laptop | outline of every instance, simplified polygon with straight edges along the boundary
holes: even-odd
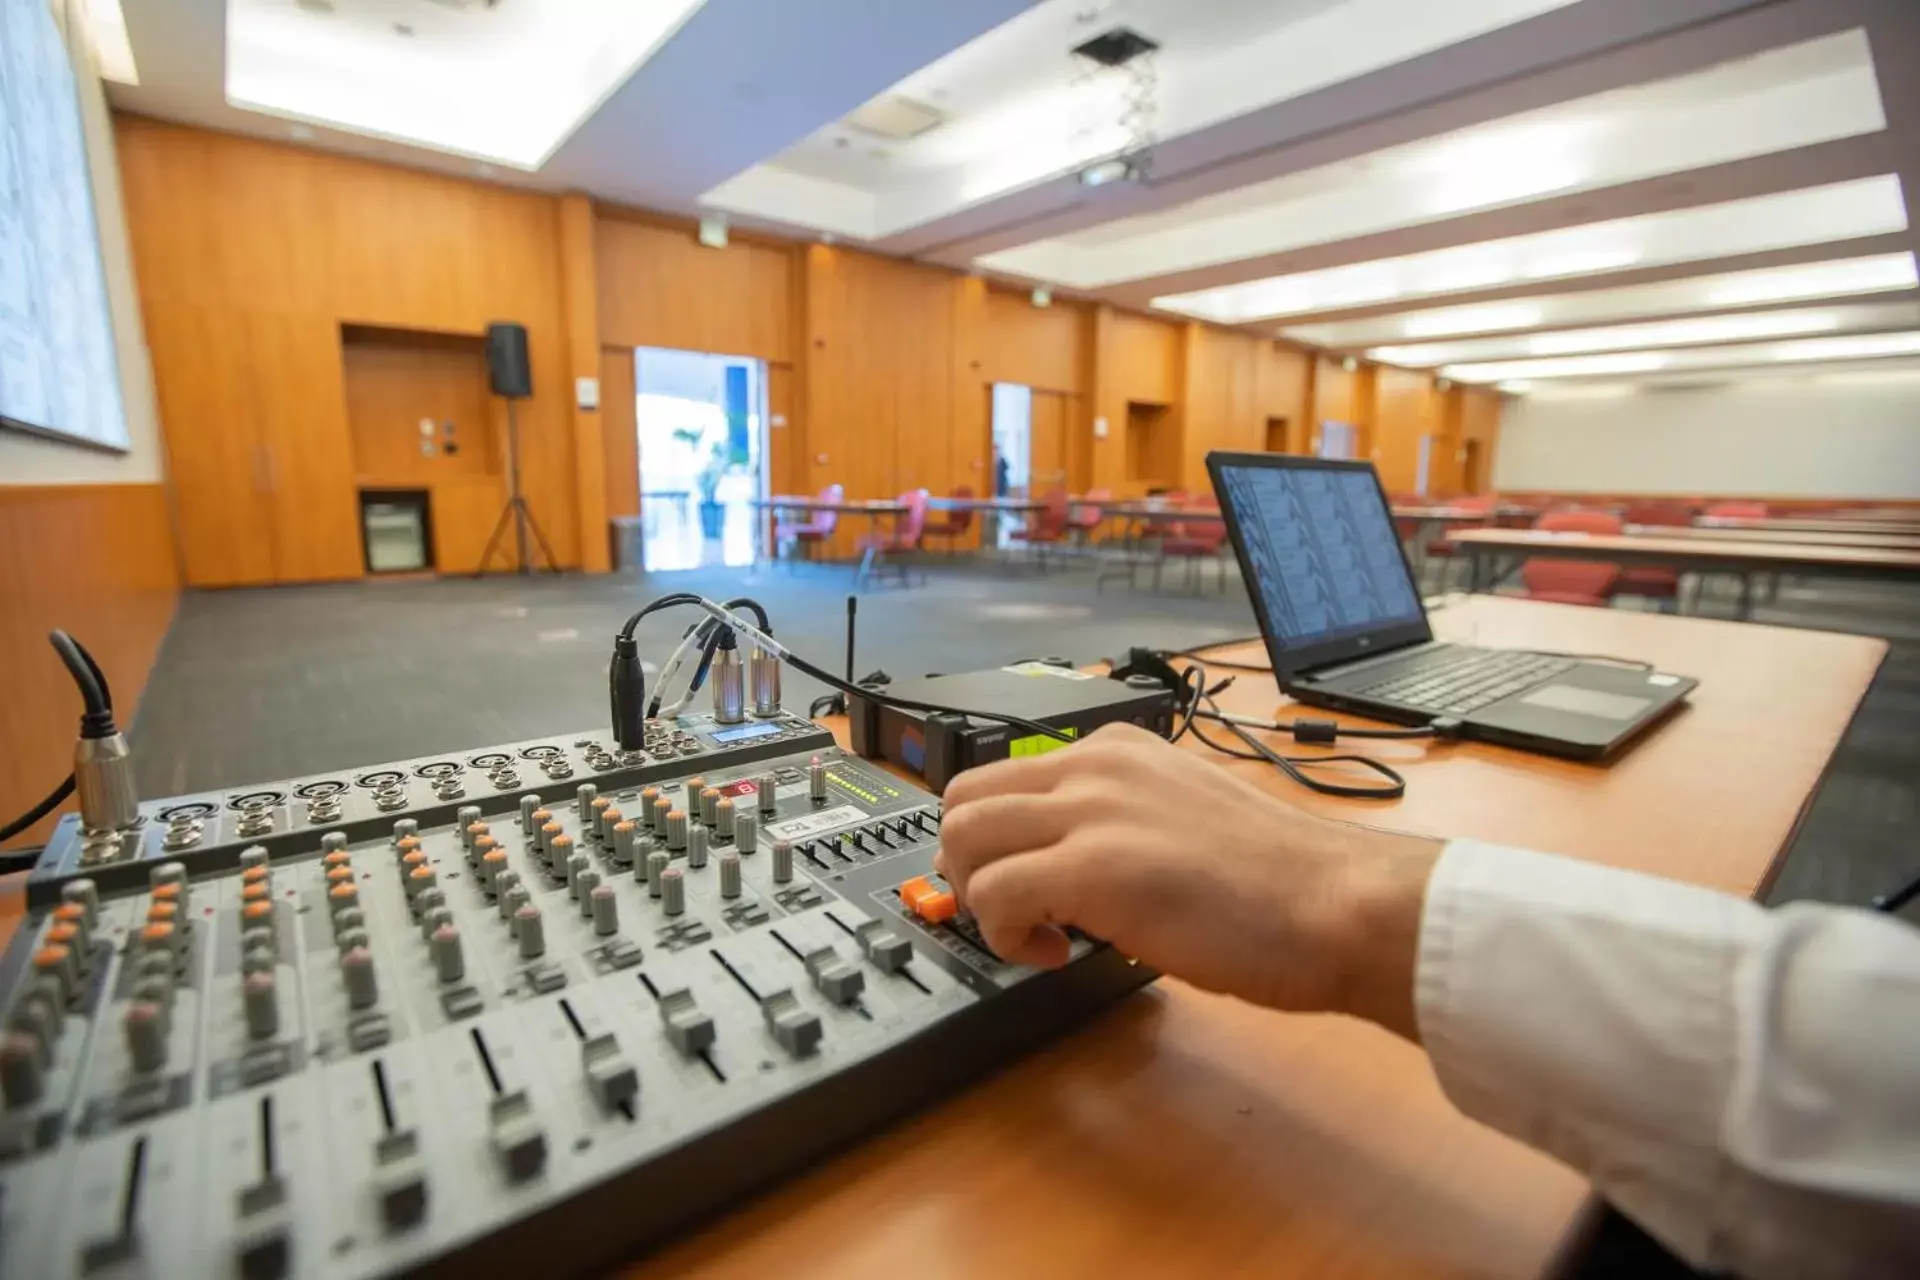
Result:
[[[1379,476],[1370,463],[1282,455],[1211,452],[1206,462],[1280,688],[1300,702],[1412,725],[1453,721],[1460,735],[1553,755],[1585,759],[1603,759],[1678,707],[1698,681],[1634,665],[1529,651],[1484,648],[1435,640]]]

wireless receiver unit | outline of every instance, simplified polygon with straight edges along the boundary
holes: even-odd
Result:
[[[1163,735],[1170,731],[1175,711],[1175,697],[1165,685],[1147,676],[1116,680],[1076,670],[1067,659],[1049,657],[976,672],[932,676],[887,684],[885,691],[892,699],[959,706],[1020,716],[1080,738],[1107,723],[1122,722],[1137,724]],[[950,780],[967,769],[999,759],[1041,754],[1067,744],[1058,740],[962,715],[904,710],[851,694],[848,699],[852,747],[861,758],[885,760],[919,774],[931,790],[942,793]]]

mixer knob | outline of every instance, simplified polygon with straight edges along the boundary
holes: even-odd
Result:
[[[637,1072],[632,1063],[621,1053],[615,1036],[609,1032],[587,1038],[582,1044],[582,1063],[590,1091],[603,1108],[614,1109],[630,1101],[639,1094],[640,1084]]]
[[[56,1004],[51,990],[37,986],[16,1006],[10,1019],[9,1029],[31,1039],[43,1068],[50,1066],[53,1058],[53,1048],[61,1033],[64,1016]]]
[[[511,932],[515,921],[516,915],[520,908],[531,903],[531,892],[525,885],[515,884],[506,894],[502,900],[502,917],[508,922]]]
[[[466,825],[462,830],[462,842],[470,851],[480,840],[491,836],[490,825],[483,820],[477,820]]]
[[[45,1071],[42,1059],[42,1044],[38,1037],[27,1031],[16,1029],[7,1032],[0,1040],[0,1095],[8,1109],[22,1108],[37,1102],[43,1094],[45,1086]]]
[[[827,774],[825,764],[816,757],[810,762],[808,770],[809,792],[811,801],[816,804],[824,803],[827,799]]]
[[[662,896],[662,877],[670,862],[670,856],[664,851],[657,851],[648,854],[645,879],[649,896],[656,899]]]
[[[547,1152],[544,1132],[533,1113],[531,1103],[523,1090],[495,1097],[490,1105],[490,1141],[497,1157],[511,1181],[523,1181],[538,1174],[545,1165]]]
[[[499,887],[502,876],[513,874],[508,868],[508,859],[504,849],[494,848],[487,851],[480,859],[478,874],[484,892],[495,895],[500,891]]]
[[[168,1036],[170,1019],[165,1004],[142,1000],[129,1005],[123,1020],[125,1038],[134,1069],[143,1073],[153,1072],[164,1066],[168,1055]]]
[[[700,796],[706,788],[706,782],[704,777],[695,777],[685,782],[685,791],[683,807],[684,811],[691,814],[699,814]]]
[[[592,805],[598,796],[597,787],[594,783],[582,783],[576,789],[576,814],[583,822],[592,816]]]
[[[756,784],[756,793],[759,811],[764,815],[774,814],[777,809],[777,779],[771,774],[764,774],[759,777]]]
[[[268,971],[249,974],[243,981],[243,1005],[248,1034],[255,1039],[269,1039],[276,1035],[279,1027],[279,1006],[274,975]]]
[[[270,860],[269,852],[264,846],[254,845],[243,850],[239,856],[238,865],[243,872],[257,868],[264,868],[268,867]]]
[[[85,974],[91,965],[92,931],[83,908],[77,904],[63,903],[53,910],[51,924],[45,936],[45,942],[67,947],[73,955],[78,973]]]
[[[370,945],[370,938],[367,930],[361,926],[344,930],[336,937],[336,947],[342,956],[356,949],[367,949]]]
[[[555,820],[548,820],[539,830],[536,846],[538,855],[542,861],[550,864],[556,857],[561,856],[556,850],[564,840],[570,847],[571,837],[566,836],[560,823]]]
[[[660,995],[659,1006],[666,1035],[679,1051],[689,1056],[697,1055],[711,1047],[715,1040],[715,1027],[711,1017],[699,1009],[691,992],[685,988]]]
[[[671,796],[662,793],[654,801],[651,825],[657,834],[663,837],[667,827],[667,821],[669,814],[675,809]]]
[[[668,813],[666,820],[666,845],[669,850],[678,851],[686,848],[688,835],[688,815],[686,811],[675,809]]]
[[[701,790],[698,799],[697,808],[690,807],[690,812],[697,812],[698,820],[710,828],[716,827],[718,819],[718,804],[721,798],[718,788],[706,787]]]
[[[521,886],[521,879],[518,872],[508,869],[499,872],[495,879],[495,888],[497,907],[501,920],[509,920],[516,905],[511,900],[512,896]]]
[[[598,810],[598,815],[596,819],[598,838],[610,851],[614,842],[614,828],[623,821],[624,816],[618,807],[608,804]]]
[[[241,957],[241,971],[243,975],[270,974],[277,969],[277,958],[274,949],[256,944],[243,946]]]
[[[639,829],[632,820],[621,820],[612,827],[613,840],[612,859],[617,867],[624,868],[633,864],[635,859]]]
[[[774,840],[772,848],[772,880],[778,884],[786,884],[791,882],[793,875],[793,852],[791,840]]]
[[[750,810],[742,810],[734,817],[732,834],[735,847],[742,856],[752,854],[757,849],[758,827],[758,815]]]
[[[649,786],[642,789],[640,796],[640,821],[649,831],[656,826],[656,808],[661,796],[661,790],[655,786]]]
[[[911,943],[880,920],[868,920],[855,929],[856,939],[870,962],[885,973],[898,973],[912,958]]]
[[[472,846],[467,852],[467,861],[470,866],[478,870],[486,855],[499,847],[497,839],[490,834],[486,834],[477,838]]]
[[[790,989],[782,989],[762,999],[762,1011],[766,1026],[777,1042],[795,1057],[805,1056],[816,1048],[822,1038],[823,1030],[819,1016],[803,1007]]]
[[[410,835],[398,839],[394,843],[394,853],[397,863],[403,866],[408,865],[407,860],[411,854],[422,851],[422,842],[418,836]]]
[[[693,826],[689,831],[686,862],[689,867],[695,869],[703,868],[707,864],[709,848],[709,836],[705,827]]]
[[[419,825],[417,819],[407,818],[395,820],[393,825],[391,843],[396,846],[404,839],[417,836]]]
[[[470,845],[472,837],[468,832],[469,826],[480,821],[482,817],[482,810],[476,805],[463,805],[456,810],[455,830],[461,834],[462,843]]]
[[[683,914],[685,909],[685,888],[684,875],[680,867],[670,867],[662,871],[660,879],[662,906],[664,913],[670,917],[677,917]]]
[[[530,960],[539,958],[545,952],[544,927],[542,914],[538,906],[529,901],[518,907],[514,915],[513,928],[518,940],[519,952],[522,959]]]
[[[592,894],[600,886],[601,880],[599,873],[591,868],[584,868],[578,875],[573,886],[583,917],[591,918],[592,910]]]
[[[348,843],[347,835],[343,832],[335,831],[323,834],[321,840],[321,849],[323,853],[328,853],[346,850]]]
[[[724,842],[733,838],[736,805],[731,797],[717,797],[713,809],[712,825],[716,839]]]
[[[414,913],[423,918],[433,911],[445,909],[447,905],[445,892],[436,885],[422,890],[417,894],[412,905]]]
[[[406,883],[407,896],[417,903],[420,894],[435,887],[437,883],[437,874],[432,866],[423,864],[409,872]]]
[[[451,924],[453,920],[452,911],[443,905],[422,914],[422,938],[430,939],[435,931],[444,925]]]
[[[364,928],[365,924],[364,913],[356,904],[336,910],[332,914],[333,927],[336,938],[350,930]]]
[[[732,851],[727,851],[720,854],[718,861],[720,880],[720,894],[723,899],[737,899],[741,893],[741,864],[738,854]]]
[[[600,884],[593,889],[589,897],[589,907],[595,935],[606,936],[614,934],[618,927],[618,903],[616,889],[611,884]]]
[[[365,1009],[376,1003],[378,996],[377,982],[371,953],[365,945],[353,947],[340,957],[340,968],[350,1008]]]
[[[463,949],[459,932],[450,922],[437,927],[429,940],[430,954],[436,975],[442,983],[458,982],[464,976],[464,962]]]
[[[62,902],[76,904],[84,908],[89,926],[97,926],[99,910],[99,898],[97,884],[91,878],[82,878],[68,882],[62,889]]]
[[[334,884],[328,891],[328,901],[330,912],[336,919],[347,910],[359,907],[359,893],[357,885],[350,882]]]
[[[518,804],[520,832],[524,835],[531,835],[537,828],[534,819],[534,813],[541,807],[541,799],[536,793],[521,796]]]

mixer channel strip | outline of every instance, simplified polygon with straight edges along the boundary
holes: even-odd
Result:
[[[949,1091],[1150,980],[1151,973],[1082,938],[1066,968],[1046,974],[999,963],[963,914],[938,903],[939,802],[839,750],[813,725],[779,716],[751,735],[694,715],[650,728],[647,751],[623,755],[587,736],[349,771],[342,789],[299,780],[142,806],[145,824],[109,858],[64,825],[30,888],[30,910],[0,966],[0,1274],[93,1277],[123,1273],[354,1277],[518,1264],[554,1275],[608,1267],[735,1195]]]

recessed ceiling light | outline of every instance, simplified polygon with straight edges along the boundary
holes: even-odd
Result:
[[[1900,333],[1823,338],[1777,344],[1772,351],[1772,358],[1777,361],[1792,362],[1815,360],[1837,360],[1920,353],[1920,333]]]
[[[314,130],[308,125],[297,123],[289,126],[288,133],[291,138],[302,141],[312,139],[315,135]]]
[[[1123,158],[1115,157],[1089,166],[1081,170],[1078,176],[1082,185],[1094,187],[1125,180],[1134,175],[1131,163]]]
[[[1529,301],[1475,307],[1442,309],[1418,313],[1407,316],[1400,327],[1405,337],[1414,338],[1526,328],[1538,325],[1544,316],[1542,307]]]

